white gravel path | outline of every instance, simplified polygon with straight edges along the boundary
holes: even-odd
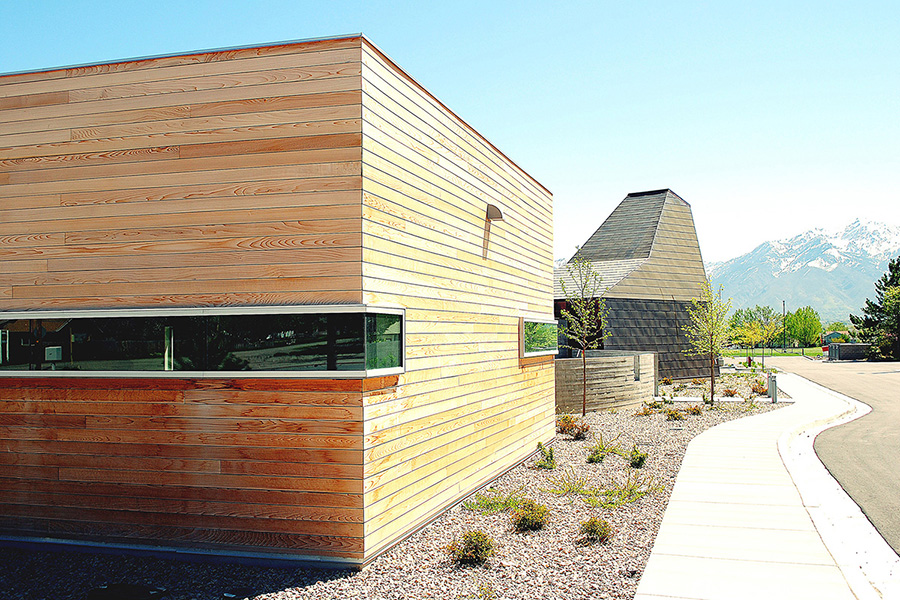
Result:
[[[778,408],[770,404],[728,403],[681,421],[667,421],[664,415],[635,416],[633,410],[588,414],[587,423],[607,441],[619,436],[620,447],[629,451],[634,443],[649,455],[640,475],[653,478],[660,490],[631,504],[614,509],[592,508],[576,497],[559,497],[550,492],[550,479],[568,467],[597,486],[607,487],[627,476],[631,468],[620,456],[608,456],[601,464],[586,464],[591,435],[585,441],[572,441],[560,434],[553,445],[558,466],[555,471],[536,470],[527,464],[514,469],[492,484],[506,493],[523,487],[526,495],[551,508],[550,524],[543,530],[526,534],[512,532],[507,514],[483,515],[457,506],[371,564],[363,572],[304,569],[270,569],[246,566],[189,563],[150,558],[0,548],[0,596],[25,600],[50,598],[85,600],[89,590],[104,583],[127,582],[166,589],[165,593],[154,597],[169,600],[215,600],[231,597],[265,600],[360,599],[364,600],[473,599],[632,599],[647,560],[688,442],[697,434],[718,423]],[[444,549],[456,535],[473,528],[480,528],[496,539],[497,553],[484,567],[462,568],[452,565]],[[607,544],[589,546],[576,544],[580,523],[593,515],[609,520],[615,533]]]

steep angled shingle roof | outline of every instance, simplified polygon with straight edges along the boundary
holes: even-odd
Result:
[[[649,258],[661,215],[667,199],[687,204],[669,189],[646,192],[631,193],[624,199],[579,250],[576,254],[582,256],[591,262],[600,261],[643,259]]]
[[[643,263],[645,259],[631,259],[629,260],[601,261],[591,262],[591,266],[601,279],[603,293],[618,283]],[[566,297],[561,286],[564,280],[567,287],[570,292],[576,288],[575,284],[565,265],[554,269],[554,298],[561,299]]]
[[[672,191],[666,189],[629,194],[579,250],[575,255],[585,257],[602,279],[605,297],[687,300],[698,296],[706,277],[689,204]],[[554,298],[563,298],[560,279],[571,281],[565,267],[554,271]]]

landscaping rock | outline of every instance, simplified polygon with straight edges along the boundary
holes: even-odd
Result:
[[[221,600],[226,594],[254,590],[253,600],[413,600],[426,599],[457,600],[481,598],[571,600],[632,599],[651,550],[689,440],[701,432],[721,422],[780,408],[782,404],[738,402],[703,408],[699,416],[686,414],[684,420],[672,422],[659,412],[637,417],[634,410],[588,414],[585,421],[591,428],[586,440],[576,441],[560,435],[552,445],[558,467],[553,470],[533,469],[534,458],[491,483],[494,488],[507,493],[522,489],[526,496],[550,508],[549,524],[539,531],[515,533],[507,513],[485,515],[457,506],[379,558],[363,571],[327,571],[319,569],[270,569],[238,565],[187,563],[153,558],[0,548],[0,588],[19,600],[45,599],[49,588],[55,600],[85,600],[85,593],[104,581],[140,580],[150,587],[166,587],[166,600]],[[553,494],[554,480],[565,472],[584,479],[587,485],[604,489],[624,481],[631,473],[652,479],[657,491],[620,508],[595,508],[579,497]],[[496,552],[482,567],[457,567],[445,551],[454,537],[477,527],[496,540]],[[613,534],[605,544],[579,544],[580,524],[593,516],[609,521]],[[616,437],[625,457],[610,453],[601,463],[587,464],[588,448],[595,443],[593,436],[600,434],[608,445]],[[648,455],[642,469],[631,469],[627,456],[634,445]],[[665,407],[685,409],[688,404],[676,402]],[[107,600],[116,596],[89,596],[89,600]],[[60,585],[59,574],[65,574],[65,586]]]

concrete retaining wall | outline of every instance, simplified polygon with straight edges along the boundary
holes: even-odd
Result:
[[[587,361],[587,410],[592,411],[640,406],[643,401],[651,401],[656,388],[656,355],[652,353],[609,351],[589,351]],[[582,409],[582,358],[556,359],[556,413],[580,413]]]

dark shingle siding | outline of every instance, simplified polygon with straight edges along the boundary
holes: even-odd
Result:
[[[690,298],[699,297],[705,274],[689,204],[669,189],[629,194],[577,253],[592,261],[595,270],[604,275],[605,301],[610,311],[609,320],[611,336],[603,343],[606,349],[657,352],[660,377],[686,378],[708,376],[707,358],[687,356],[688,343],[681,329],[690,321],[686,310]],[[555,298],[562,298],[558,279],[567,277],[564,267],[555,273]]]
[[[604,342],[604,348],[609,350],[650,351],[656,352],[658,356],[659,377],[686,378],[708,376],[708,363],[706,357],[691,357],[684,352],[690,348],[687,339],[683,333],[683,328],[691,321],[686,309],[691,303],[680,301],[624,299],[610,298],[605,300],[609,315],[608,319],[610,336]]]

